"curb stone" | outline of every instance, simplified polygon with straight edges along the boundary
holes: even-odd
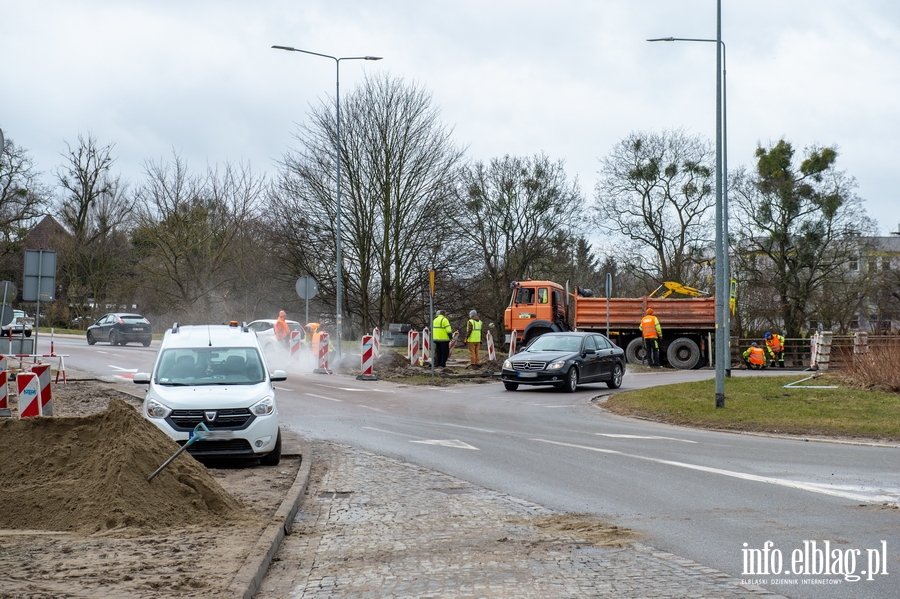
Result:
[[[271,564],[272,560],[286,535],[290,533],[290,529],[308,485],[312,459],[308,443],[303,439],[299,439],[301,463],[296,479],[279,508],[253,548],[227,590],[227,597],[251,599],[256,593]]]

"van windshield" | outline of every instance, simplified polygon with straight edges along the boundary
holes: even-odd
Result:
[[[157,383],[163,385],[186,385],[257,384],[265,381],[262,362],[256,348],[171,348],[163,351],[155,375]]]

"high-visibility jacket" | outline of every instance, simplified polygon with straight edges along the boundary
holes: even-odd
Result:
[[[287,341],[290,337],[290,329],[285,320],[285,319],[279,317],[276,321],[274,325],[274,330],[276,339],[280,341]]]
[[[785,339],[782,335],[776,334],[772,334],[770,339],[767,339],[766,342],[767,347],[770,351],[770,354],[774,356],[775,354],[780,352],[784,350],[784,343]]]
[[[433,320],[432,334],[434,341],[449,341],[452,335],[452,327],[448,319],[443,315],[439,315]]]
[[[468,322],[468,333],[467,337],[466,342],[471,343],[481,343],[481,337],[482,321],[478,320],[470,319]]]
[[[765,365],[765,354],[764,350],[760,347],[757,346],[755,347],[752,346],[743,353],[744,358],[748,360],[751,364],[756,365]]]
[[[641,329],[644,338],[656,338],[661,337],[662,333],[660,324],[656,316],[652,315],[646,315],[641,320]]]

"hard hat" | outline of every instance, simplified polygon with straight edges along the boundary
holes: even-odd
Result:
[[[758,346],[756,342],[752,342],[751,345],[751,346],[756,347]]]
[[[771,338],[772,335],[771,332],[765,332],[764,337],[767,339]]]
[[[477,312],[476,310],[472,310],[469,312],[469,316],[472,317],[473,317],[477,316]]]
[[[653,315],[654,313],[652,309],[653,308],[647,308],[646,314],[649,315]]]

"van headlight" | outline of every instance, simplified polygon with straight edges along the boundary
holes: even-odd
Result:
[[[254,404],[250,409],[251,413],[257,416],[263,416],[272,414],[275,410],[275,397],[269,396]]]
[[[154,418],[163,419],[172,413],[172,409],[171,409],[158,401],[154,399],[148,399],[146,403],[146,412],[149,418]]]

